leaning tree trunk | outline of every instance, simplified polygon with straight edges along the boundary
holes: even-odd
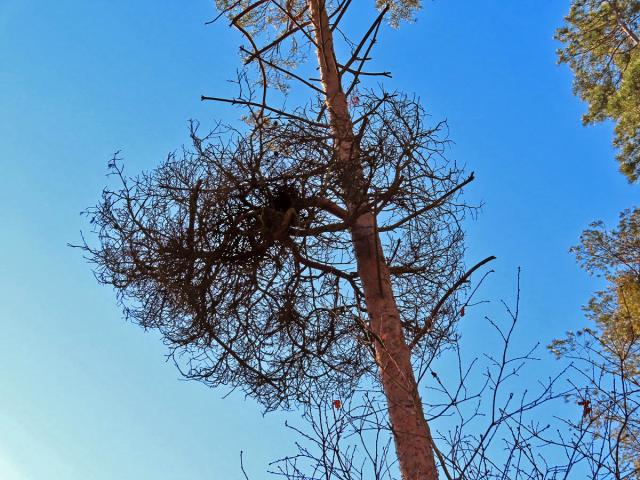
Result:
[[[424,415],[410,358],[410,352],[403,335],[399,311],[393,294],[388,266],[385,261],[375,223],[375,216],[369,209],[359,213],[351,230],[352,239],[356,257],[358,273],[363,287],[371,328],[377,339],[375,343],[376,358],[390,417],[400,469],[404,480],[434,480],[438,478],[435,462],[432,437]],[[332,33],[330,29],[324,0],[309,0],[309,6],[314,27],[319,66],[337,155],[338,169],[342,175],[342,185],[350,212],[360,207],[365,182],[346,97],[342,87],[334,50]]]

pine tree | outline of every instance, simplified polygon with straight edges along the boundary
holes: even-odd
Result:
[[[360,40],[345,43],[350,51],[340,62],[333,37],[352,2],[321,0],[217,0],[217,7],[244,36],[248,45],[241,48],[245,64],[256,69],[257,81],[241,73],[239,98],[201,97],[245,107],[247,129],[220,128],[203,138],[193,128],[193,150],[178,158],[172,156],[154,171],[134,179],[126,178],[118,160],[111,164],[122,188],[105,191],[101,204],[90,211],[100,239],[99,247],[83,246],[97,266],[98,280],[117,288],[127,315],[145,327],[159,329],[178,360],[187,358],[185,374],[213,385],[225,384],[239,387],[271,409],[294,402],[306,402],[319,392],[350,392],[366,374],[380,383],[385,396],[400,469],[406,480],[433,480],[438,477],[437,450],[424,414],[411,359],[429,362],[451,339],[461,309],[455,294],[475,270],[495,257],[489,257],[465,272],[461,265],[463,233],[459,223],[468,207],[456,200],[460,191],[473,180],[444,158],[443,124],[426,126],[424,110],[412,96],[363,89],[363,78],[389,76],[388,72],[373,72],[365,69],[385,16],[395,26],[419,8],[419,0],[377,2],[383,9]],[[273,104],[292,81],[314,95],[308,103],[292,110]],[[297,67],[309,52],[313,52],[320,79],[305,78]]]
[[[588,104],[588,111],[583,117],[583,123],[590,124],[610,119],[615,122],[614,146],[618,148],[617,158],[622,173],[632,182],[636,182],[640,174],[640,2],[636,0],[573,0],[572,6],[563,26],[557,30],[556,37],[563,45],[558,51],[559,63],[568,63],[574,74],[574,92]]]

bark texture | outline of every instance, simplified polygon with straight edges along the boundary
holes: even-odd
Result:
[[[435,463],[432,438],[424,415],[410,358],[410,352],[404,337],[398,309],[393,293],[389,272],[381,246],[373,212],[360,208],[364,179],[358,153],[358,144],[353,132],[353,126],[342,85],[334,50],[333,40],[324,0],[309,0],[309,9],[314,27],[319,66],[336,149],[337,167],[342,177],[342,185],[350,212],[360,210],[351,231],[358,271],[361,280],[372,331],[382,343],[376,341],[375,350],[383,388],[387,401],[401,474],[405,480],[436,480],[438,475]]]

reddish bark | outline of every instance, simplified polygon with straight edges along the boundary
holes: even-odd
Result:
[[[404,337],[399,313],[392,289],[389,270],[382,251],[373,213],[365,210],[360,213],[351,230],[358,271],[361,280],[372,331],[381,342],[376,342],[375,349],[383,388],[387,401],[400,469],[405,480],[436,480],[438,476],[430,431],[425,419],[410,358],[410,352]],[[342,181],[350,214],[359,206],[364,181],[347,100],[342,87],[324,0],[309,0],[309,9],[314,27],[319,66],[336,149],[339,171],[343,173]]]

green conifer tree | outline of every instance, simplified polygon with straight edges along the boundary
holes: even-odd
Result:
[[[558,62],[569,64],[574,74],[574,92],[588,104],[588,111],[583,117],[584,124],[591,124],[609,119],[615,122],[615,137],[613,143],[618,150],[617,158],[622,173],[632,182],[636,182],[640,176],[640,13],[640,0],[573,0],[571,8],[563,26],[556,31],[556,39],[564,44],[558,51]]]

